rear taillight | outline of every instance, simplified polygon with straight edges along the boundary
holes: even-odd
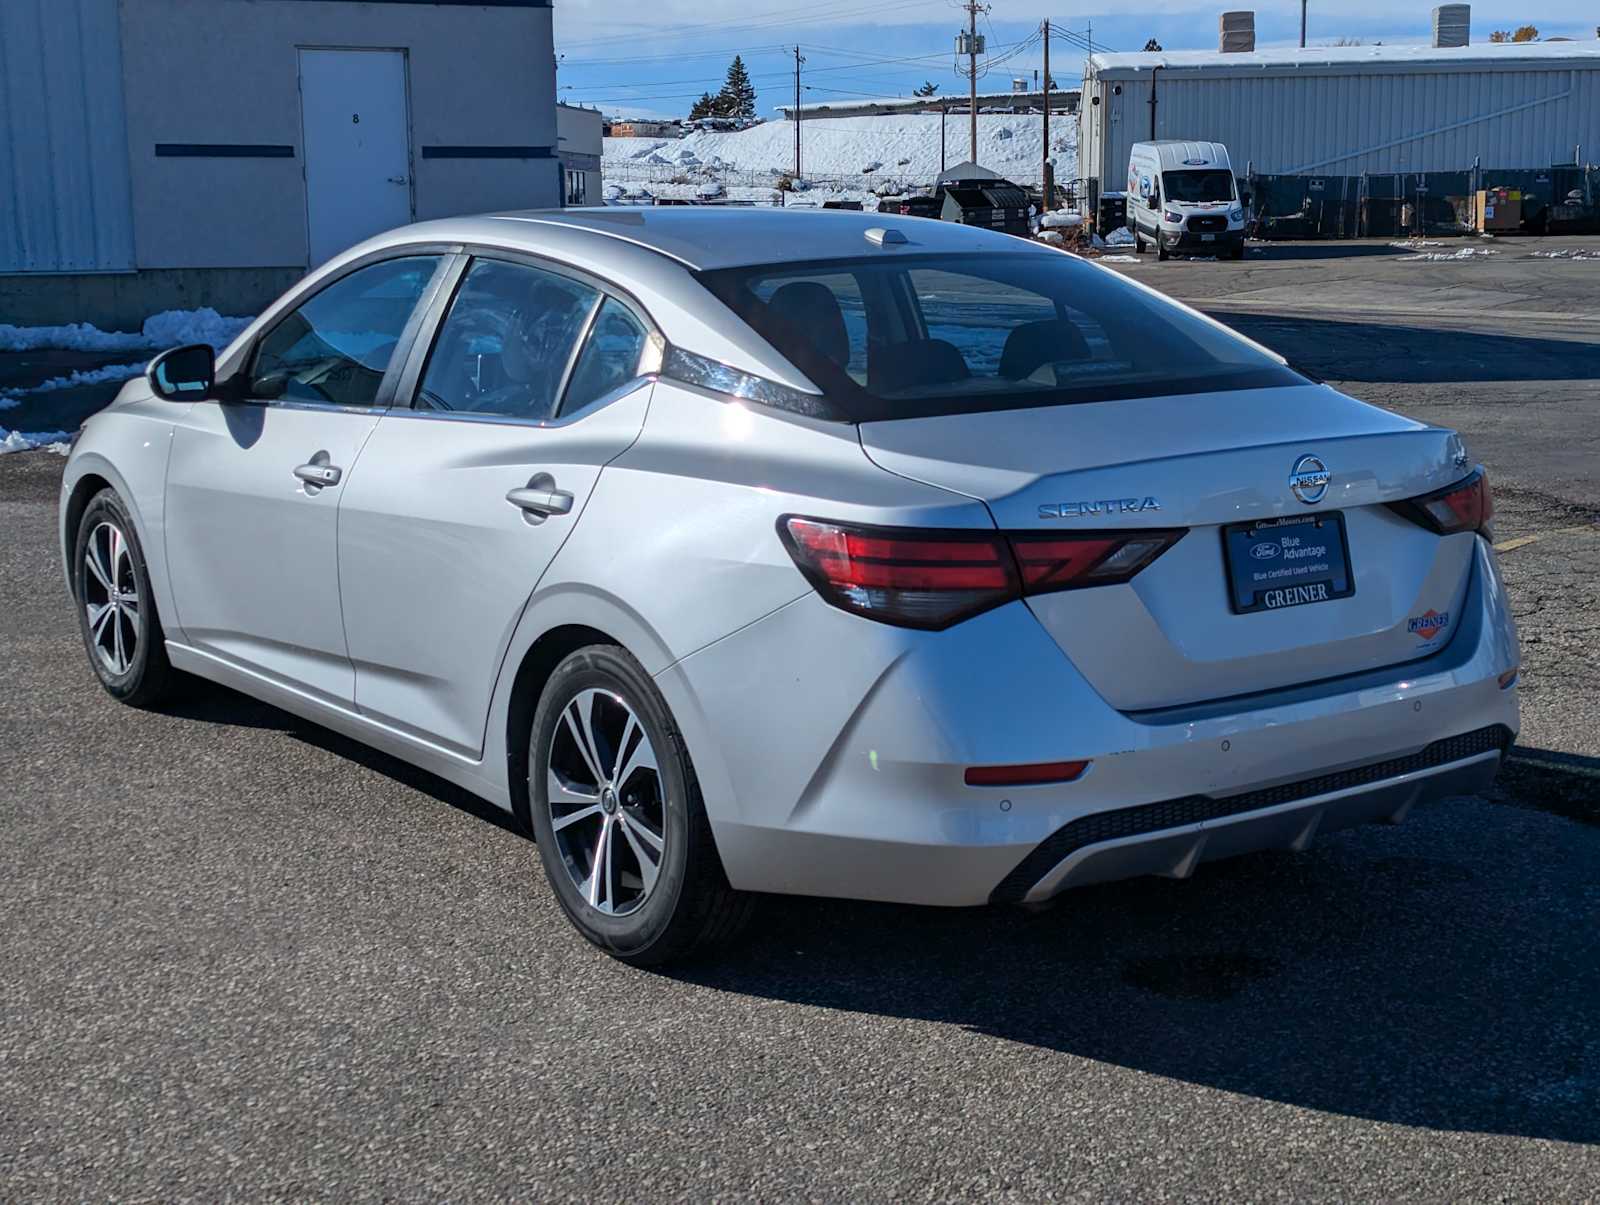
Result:
[[[1388,504],[1395,512],[1442,535],[1471,531],[1486,531],[1493,516],[1493,499],[1486,472],[1480,467],[1464,479],[1443,489],[1411,499]]]
[[[788,515],[779,522],[779,534],[799,569],[828,602],[842,609],[897,626],[939,629],[1022,596],[1127,581],[1183,535],[1182,530],[1083,533],[1071,535],[928,530],[858,526]]]

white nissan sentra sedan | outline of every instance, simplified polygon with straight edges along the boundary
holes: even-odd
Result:
[[[204,346],[168,351],[83,428],[66,467],[60,510],[61,544],[90,662],[108,692],[134,706],[159,703],[186,673],[221,682],[455,781],[530,825],[553,892],[580,933],[621,959],[654,965],[729,936],[745,919],[752,893],[795,893],[938,905],[1045,901],[1074,885],[1144,874],[1184,876],[1207,860],[1263,849],[1301,849],[1322,833],[1486,787],[1518,728],[1518,642],[1490,540],[1491,492],[1457,435],[1344,397],[1206,317],[1082,259],[1011,237],[935,221],[866,214],[670,208],[516,213],[418,224],[366,242],[309,275],[216,357]]]

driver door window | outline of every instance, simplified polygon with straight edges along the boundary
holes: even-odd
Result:
[[[251,373],[251,396],[267,400],[284,399],[352,407],[373,407],[397,343],[417,303],[437,268],[439,256],[415,256],[383,261],[355,271],[323,289],[280,321],[259,343]]]
[[[485,259],[475,261],[463,280],[433,347],[415,403],[416,409],[495,416],[522,420],[545,421],[555,416],[560,391],[576,346],[600,298],[599,291],[572,279],[520,263]]]

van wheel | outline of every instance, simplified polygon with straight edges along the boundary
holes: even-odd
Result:
[[[1157,256],[1159,261],[1165,261],[1169,259],[1169,253],[1164,236],[1161,232],[1157,232],[1156,239]]]
[[[1142,235],[1136,230],[1134,230],[1134,249],[1136,254],[1143,255],[1146,251],[1146,246]]]

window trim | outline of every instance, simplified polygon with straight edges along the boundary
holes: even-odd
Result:
[[[648,369],[650,344],[666,345],[660,328],[640,302],[619,285],[565,262],[522,249],[474,243],[455,244],[455,257],[427,309],[419,335],[412,344],[387,414],[438,421],[462,421],[521,427],[548,428],[566,426],[633,392],[642,383],[655,380],[655,368]],[[562,374],[553,417],[542,419],[421,409],[416,405],[424,373],[462,283],[474,260],[485,259],[521,265],[568,278],[595,290],[598,295]],[[645,329],[647,350],[642,352],[636,376],[572,414],[560,413],[577,357],[606,298],[615,299],[632,313]]]
[[[403,368],[450,265],[459,252],[460,244],[429,242],[385,248],[356,258],[336,273],[303,283],[280,298],[268,312],[269,322],[254,334],[232,363],[226,379],[231,395],[226,399],[243,405],[280,406],[313,410],[358,413],[380,413],[393,408]],[[352,406],[300,398],[259,398],[249,392],[262,344],[288,318],[313,299],[362,270],[384,262],[436,255],[438,262],[401,331],[372,405]]]

